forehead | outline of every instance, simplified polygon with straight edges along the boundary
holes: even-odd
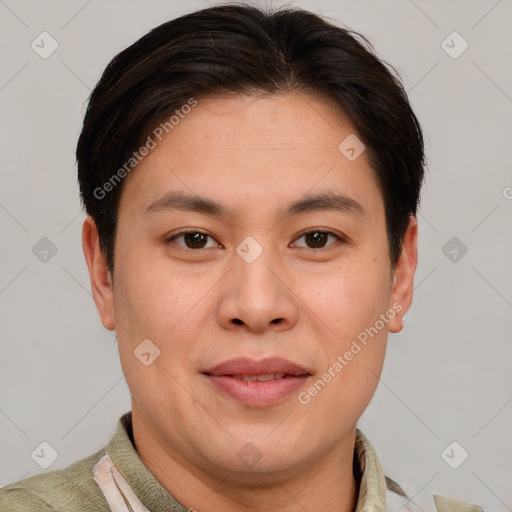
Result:
[[[278,207],[310,192],[315,194],[337,191],[350,196],[358,196],[365,210],[374,208],[381,200],[374,173],[367,160],[365,152],[355,159],[350,159],[339,149],[344,140],[354,141],[357,135],[350,119],[340,108],[330,101],[302,94],[292,93],[280,95],[217,97],[199,99],[196,106],[165,134],[150,154],[142,160],[127,178],[120,203],[137,203],[140,213],[167,191],[178,190],[209,197],[215,197],[235,209],[249,207],[252,201]]]

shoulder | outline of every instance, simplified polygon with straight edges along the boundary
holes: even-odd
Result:
[[[91,471],[95,463],[106,453],[102,450],[97,453],[79,461],[61,470],[55,470],[19,481],[6,486],[0,489],[0,511],[5,512],[52,512],[73,510],[79,512],[110,510],[101,492],[94,481]],[[80,508],[76,508],[79,502]]]

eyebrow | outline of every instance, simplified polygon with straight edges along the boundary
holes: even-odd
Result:
[[[366,212],[359,202],[348,196],[343,194],[330,192],[311,195],[307,195],[293,202],[280,210],[280,217],[284,217],[301,214],[331,210],[358,216],[365,216]],[[176,191],[171,191],[150,204],[144,211],[143,215],[151,215],[171,210],[178,210],[196,212],[205,214],[216,217],[228,217],[232,212],[229,208],[215,201],[208,198]]]
[[[152,203],[145,209],[144,214],[153,214],[168,210],[177,210],[190,211],[207,214],[213,216],[221,217],[228,213],[227,208],[216,202],[207,198],[176,191],[171,191]]]
[[[306,213],[332,210],[344,213],[365,216],[366,212],[359,202],[344,194],[330,192],[312,195],[308,195],[290,204],[283,213],[283,216],[294,215]]]

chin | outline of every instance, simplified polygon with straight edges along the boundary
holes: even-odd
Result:
[[[230,482],[249,487],[254,487],[256,483],[259,488],[266,485],[270,487],[275,487],[276,481],[285,481],[301,473],[304,462],[297,459],[297,455],[286,457],[282,455],[268,455],[261,454],[261,458],[255,462],[251,462],[243,463],[238,460],[233,461],[233,459],[223,460],[215,459],[210,462],[215,466],[214,473],[221,471],[225,471]]]
[[[314,447],[308,448],[300,437],[294,443],[289,437],[286,445],[283,439],[278,436],[274,440],[269,439],[265,440],[269,430],[265,428],[265,432],[253,437],[254,442],[250,441],[251,437],[246,435],[227,440],[227,444],[219,444],[217,449],[203,454],[212,471],[217,473],[220,471],[229,473],[229,479],[242,483],[253,484],[257,481],[261,483],[271,483],[276,481],[269,477],[269,473],[276,478],[280,473],[285,478],[301,471],[301,467],[312,462]]]

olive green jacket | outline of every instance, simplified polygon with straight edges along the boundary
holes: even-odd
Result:
[[[0,489],[0,512],[188,512],[202,512],[199,504],[190,504],[188,508],[176,501],[173,497],[157,480],[141,460],[133,445],[131,413],[127,413],[119,419],[116,433],[106,447],[95,454],[73,464],[62,470],[55,470],[28,478]],[[387,483],[373,448],[358,429],[356,438],[355,459],[360,474],[359,491],[356,512],[366,512],[415,511],[420,509],[400,494],[401,490],[395,483]],[[481,512],[480,507],[436,496],[436,506],[439,512]],[[398,491],[393,493],[388,486]]]

